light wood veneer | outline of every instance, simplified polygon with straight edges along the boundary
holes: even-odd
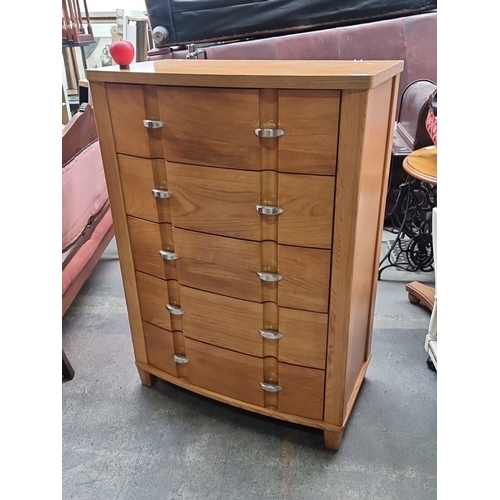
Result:
[[[94,107],[115,229],[136,364],[142,385],[152,386],[158,377],[209,398],[264,415],[324,430],[324,445],[337,450],[370,361],[379,249],[381,239],[399,75],[404,66],[400,61],[273,61],[163,60],[132,65],[130,71],[111,68],[87,71]]]

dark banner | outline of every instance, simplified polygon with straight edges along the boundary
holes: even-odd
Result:
[[[255,0],[146,0],[146,5],[153,30],[162,25],[168,32],[168,41],[163,45],[172,45],[253,38],[346,25],[356,24],[427,12],[437,9],[437,1],[418,0]]]

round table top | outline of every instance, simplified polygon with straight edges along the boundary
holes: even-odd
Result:
[[[429,146],[414,151],[407,156],[403,161],[403,167],[406,172],[413,177],[424,182],[434,185],[437,185],[437,146]]]

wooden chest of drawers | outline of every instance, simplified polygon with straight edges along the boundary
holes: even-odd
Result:
[[[150,387],[157,377],[203,395],[268,416],[323,429],[326,447],[337,449],[369,362],[379,254],[398,84],[402,61],[249,61],[165,60],[138,64],[126,71],[116,67],[88,71],[111,205],[136,362],[142,383]]]

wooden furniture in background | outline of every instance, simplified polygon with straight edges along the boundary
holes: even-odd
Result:
[[[63,78],[63,84],[70,110],[69,119],[79,107],[78,97],[78,82],[84,75],[87,65],[84,47],[95,42],[95,39],[86,0],[62,0],[62,50],[65,78]],[[64,119],[63,114],[63,124],[67,123]],[[80,6],[83,2],[83,8]]]
[[[117,66],[87,72],[94,105],[114,223],[137,368],[143,385],[152,386],[157,377],[208,397],[264,415],[322,429],[326,446],[337,450],[369,364],[379,256],[399,78],[403,61],[264,61],[168,60],[135,64],[123,72]]]
[[[85,23],[84,21],[80,4],[80,0],[62,0],[62,37],[63,43],[74,44],[88,43],[94,41],[93,31],[91,26],[89,13],[86,0],[82,0],[83,4],[85,19]]]
[[[409,299],[412,304],[419,304],[421,301],[431,312],[431,316],[428,333],[425,342],[425,349],[429,354],[428,365],[437,369],[437,300],[436,287],[426,285],[417,281],[413,281],[406,286]],[[429,146],[417,150],[407,156],[403,162],[403,167],[408,174],[418,180],[437,186],[437,146]],[[437,239],[436,230],[437,222],[437,208],[433,208],[432,231],[435,274],[435,285],[437,282]]]
[[[417,150],[408,155],[403,162],[403,167],[406,173],[416,179],[433,185],[437,185],[437,146],[429,146]],[[434,298],[435,292],[434,287],[415,281],[414,281],[405,286],[408,293],[410,302],[416,304],[423,302],[428,309],[432,311],[434,304]]]

